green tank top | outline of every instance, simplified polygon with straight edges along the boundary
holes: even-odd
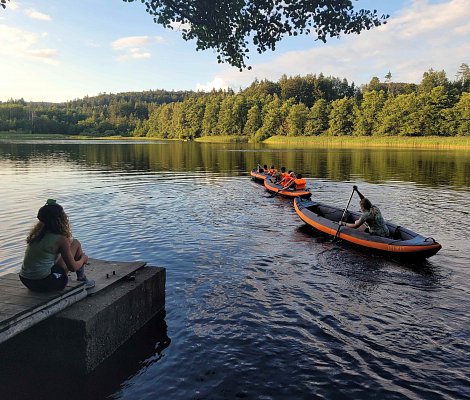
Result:
[[[47,277],[50,273],[58,254],[54,252],[53,246],[61,235],[50,233],[46,233],[44,237],[38,242],[34,242],[27,245],[23,262],[20,273],[21,276],[28,279],[42,279]]]

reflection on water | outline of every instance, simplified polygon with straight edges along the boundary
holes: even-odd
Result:
[[[302,398],[345,398],[440,399],[468,397],[470,335],[468,303],[470,299],[468,239],[462,235],[462,222],[468,217],[470,152],[454,151],[370,149],[278,149],[261,145],[223,145],[188,143],[78,143],[0,143],[0,177],[2,184],[0,247],[0,273],[18,271],[25,245],[24,239],[38,208],[49,196],[59,199],[71,217],[73,231],[92,257],[119,260],[140,260],[167,268],[166,319],[171,345],[161,350],[159,338],[149,334],[151,345],[143,353],[128,347],[120,355],[134,366],[128,370],[125,361],[113,361],[115,370],[100,377],[101,381],[83,382],[85,397],[101,386],[100,395],[126,399],[161,398],[165,399]],[[344,207],[355,183],[382,210],[385,218],[437,239],[444,249],[423,264],[413,265],[374,255],[341,242],[332,242],[308,230],[297,217],[290,201],[267,195],[261,186],[249,181],[247,172],[259,162],[287,166],[305,174],[317,200]],[[359,200],[355,195],[349,208],[357,210]]]
[[[350,181],[358,178],[371,182],[398,181],[412,182],[429,186],[446,185],[461,187],[470,187],[470,152],[463,150],[401,149],[379,148],[286,148],[278,149],[259,144],[203,144],[192,142],[120,143],[55,141],[47,144],[43,142],[23,143],[0,143],[0,157],[22,162],[24,166],[31,166],[51,156],[59,160],[76,162],[87,166],[123,170],[156,171],[210,171],[220,173],[228,173],[232,171],[244,172],[248,171],[259,163],[279,166],[283,165],[307,176],[339,181]]]

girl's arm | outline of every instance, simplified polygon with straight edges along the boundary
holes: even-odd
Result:
[[[57,242],[58,247],[58,251],[66,265],[68,270],[72,272],[75,272],[81,268],[88,260],[88,256],[82,254],[79,260],[75,260],[71,250],[71,244],[70,239],[66,238],[65,236],[61,236]]]

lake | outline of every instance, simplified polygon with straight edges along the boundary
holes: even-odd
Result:
[[[166,316],[154,320],[87,379],[62,376],[47,377],[47,371],[24,372],[20,375],[4,372],[0,380],[2,399],[102,399],[352,399],[368,398],[407,399],[470,399],[470,260],[468,235],[470,195],[470,151],[421,149],[281,147],[249,144],[206,144],[190,142],[56,141],[4,141],[0,143],[0,171],[1,187],[0,274],[19,271],[25,247],[25,238],[36,217],[37,210],[49,198],[58,199],[70,217],[73,232],[91,257],[124,261],[141,260],[167,269]],[[405,263],[364,251],[342,242],[332,242],[306,228],[296,214],[290,201],[268,195],[262,186],[251,181],[248,172],[258,164],[283,165],[305,176],[316,200],[345,207],[354,185],[382,210],[384,217],[439,241],[443,247],[437,255],[419,264]],[[359,210],[359,199],[355,194],[349,209]]]

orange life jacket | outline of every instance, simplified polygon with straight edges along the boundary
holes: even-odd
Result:
[[[273,175],[278,171],[275,169],[271,169],[273,168],[269,169],[269,175]]]
[[[303,178],[299,179],[295,179],[296,190],[306,189],[306,184],[307,183],[305,179]]]
[[[281,179],[279,183],[279,184],[283,184],[286,180],[289,175],[286,173],[282,173],[281,175]]]
[[[295,179],[292,177],[290,176],[289,175],[283,185],[285,187],[289,186],[292,182],[294,182]]]

